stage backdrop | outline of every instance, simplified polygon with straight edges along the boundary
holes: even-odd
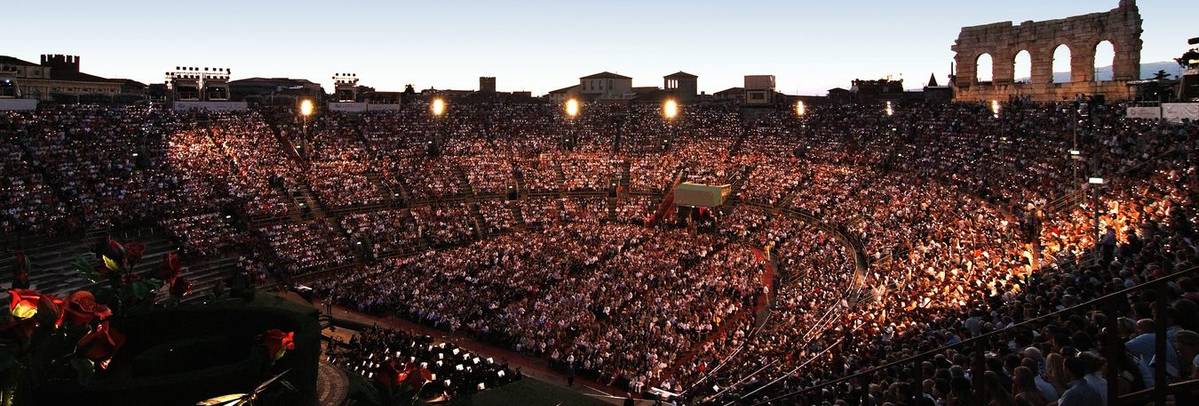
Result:
[[[716,207],[721,206],[731,189],[729,185],[707,185],[685,182],[676,186],[674,203],[678,206],[699,207]]]

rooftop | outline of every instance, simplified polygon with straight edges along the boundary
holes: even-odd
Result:
[[[605,71],[603,72],[579,78],[582,80],[589,79],[632,79],[629,77]]]
[[[678,79],[689,78],[691,79],[698,78],[698,76],[688,73],[681,71],[665,76],[664,78],[671,79]]]
[[[0,64],[12,65],[25,66],[40,66],[39,64],[30,62],[13,57],[8,56],[0,55]]]

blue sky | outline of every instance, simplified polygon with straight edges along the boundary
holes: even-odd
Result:
[[[1115,8],[1119,0],[893,1],[707,1],[703,0],[574,2],[570,1],[342,1],[338,2],[245,0],[158,1],[68,0],[51,2],[25,1],[5,2],[2,53],[35,62],[40,53],[80,54],[84,71],[107,77],[126,77],[149,83],[161,82],[165,71],[179,65],[230,67],[235,78],[258,76],[306,77],[330,87],[334,72],[357,72],[363,84],[383,90],[399,90],[409,82],[419,88],[475,89],[478,76],[497,76],[499,90],[529,90],[537,94],[576,83],[579,76],[606,70],[633,77],[635,86],[661,85],[661,76],[681,70],[700,75],[700,90],[712,92],[740,85],[744,74],[775,74],[781,92],[823,95],[829,87],[846,87],[853,78],[903,77],[908,88],[918,87],[934,72],[944,81],[953,55],[949,48],[962,26],[999,22],[1052,19]],[[1199,35],[1193,22],[1199,8],[1194,0],[1141,0],[1139,4],[1144,21],[1142,62],[1174,59],[1186,49],[1186,39]]]

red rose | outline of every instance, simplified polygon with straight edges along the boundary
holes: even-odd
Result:
[[[42,295],[37,291],[25,289],[9,289],[10,297],[10,314],[18,319],[29,319],[35,316],[38,311],[38,306]]]
[[[70,325],[77,326],[88,324],[95,320],[103,320],[112,315],[112,311],[107,306],[97,303],[94,296],[91,292],[81,290],[73,293],[67,298],[66,314],[66,318]]]
[[[111,328],[108,321],[104,321],[93,330],[79,340],[77,347],[82,356],[89,359],[106,365],[108,360],[122,347],[126,340],[125,335]]]
[[[124,247],[118,242],[110,237],[106,241],[106,254],[115,259],[123,256],[124,252]]]
[[[131,267],[136,264],[139,263],[144,254],[146,248],[144,244],[136,242],[127,242],[123,245],[126,263]]]
[[[185,296],[191,292],[192,286],[190,282],[183,278],[177,278],[170,283],[169,292],[172,296],[177,298],[181,298]]]
[[[263,344],[266,348],[267,354],[273,360],[277,360],[281,358],[290,350],[294,350],[295,346],[294,339],[294,332],[285,332],[278,329],[271,329],[262,335]]]
[[[169,284],[176,278],[178,277],[181,272],[181,266],[179,262],[177,254],[174,251],[167,254],[162,266],[157,275],[158,278]]]
[[[125,249],[120,243],[110,238],[108,238],[103,248],[101,256],[102,264],[111,271],[115,271],[124,268],[127,264],[125,260]]]
[[[61,327],[64,320],[65,312],[64,301],[51,295],[42,295],[38,303],[38,310],[37,315],[40,323],[44,325],[51,325],[55,328]]]

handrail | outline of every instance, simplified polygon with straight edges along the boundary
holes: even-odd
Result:
[[[1123,289],[1071,307],[1024,321],[1008,327],[967,339],[957,343],[941,347],[878,366],[846,376],[772,398],[767,401],[770,402],[806,393],[844,382],[882,370],[928,358],[951,349],[956,349],[995,337],[1029,325],[1038,323],[1067,314],[1071,314],[1100,304],[1111,299],[1161,285],[1198,270],[1199,266],[1194,266],[1132,287]]]
[[[1080,186],[1067,192],[1042,206],[1046,214],[1055,214],[1067,207],[1071,205],[1074,200],[1084,198],[1086,191],[1085,184],[1080,184]],[[1126,168],[1112,175],[1111,179],[1112,183],[1126,180],[1121,177],[1123,177],[1132,173],[1148,167],[1150,163],[1154,163],[1172,154],[1179,152],[1177,147],[1172,146],[1150,158],[1139,163],[1132,167]],[[1076,182],[1076,179],[1071,180]]]
[[[1152,387],[1122,395],[1118,397],[1118,403],[1128,404],[1139,403],[1147,403],[1149,399],[1155,392],[1155,388]],[[1177,393],[1185,391],[1190,391],[1199,389],[1199,379],[1193,379],[1185,381],[1172,383],[1167,386],[1167,390],[1171,393]]]
[[[847,303],[855,303],[861,292],[864,284],[868,265],[868,261],[865,256],[861,244],[846,231],[842,224],[830,223],[804,210],[792,207],[777,207],[758,202],[740,202],[740,206],[752,207],[759,210],[770,211],[777,210],[785,216],[797,218],[812,226],[828,232],[846,249],[854,256],[854,284],[860,286],[852,286],[846,291],[844,298]],[[706,380],[711,377],[744,348],[750,343],[747,339],[744,344],[727,357],[714,369],[690,386],[684,393],[690,393]],[[833,320],[827,318],[840,307],[839,301],[828,308],[818,321],[803,337],[807,337],[820,326],[827,324]],[[745,376],[732,385],[709,398],[715,397],[728,391],[767,368],[776,364],[777,360],[768,365],[758,369]],[[765,325],[765,323],[752,330],[748,337],[755,337]],[[806,341],[804,347],[814,339],[814,335]],[[814,358],[803,364],[811,362]]]

